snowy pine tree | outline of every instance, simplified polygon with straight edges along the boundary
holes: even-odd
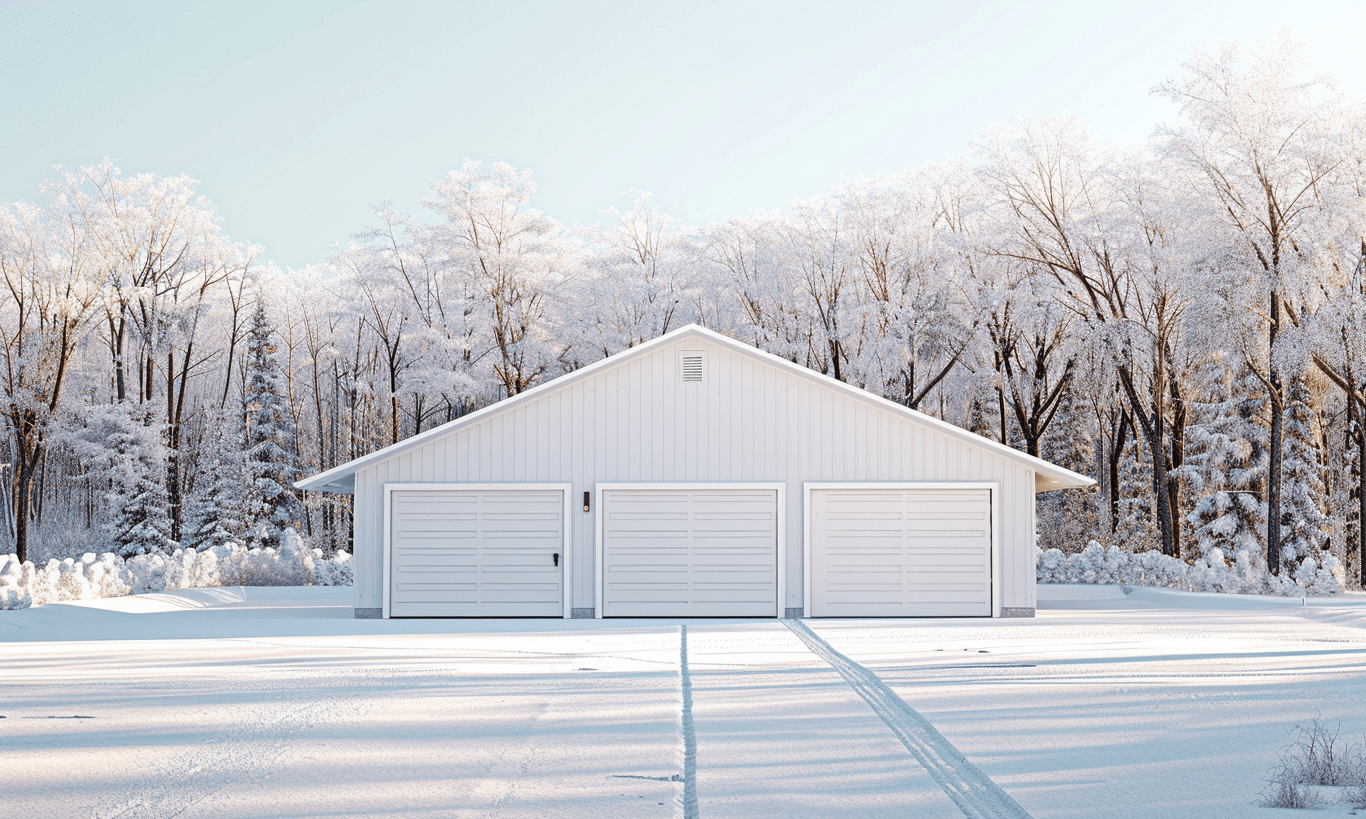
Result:
[[[243,434],[241,418],[232,412],[210,412],[206,419],[203,433],[199,441],[198,478],[187,504],[185,546],[199,550],[242,541],[245,529],[245,515],[247,472],[242,446]]]
[[[1084,489],[1049,492],[1038,495],[1037,535],[1039,548],[1056,548],[1069,553],[1080,552],[1089,541],[1101,535],[1099,500],[1100,494],[1097,486]],[[1073,392],[1068,389],[1060,400],[1056,414],[1043,441],[1041,455],[1046,460],[1084,474],[1091,473],[1094,468],[1092,457],[1094,443],[1087,431],[1088,427]]]
[[[282,390],[282,376],[273,339],[275,332],[262,305],[259,301],[248,330],[246,370],[243,399],[247,428],[247,467],[251,482],[245,508],[248,533],[256,545],[277,546],[285,528],[298,525],[303,513],[302,505],[290,486],[297,473],[293,453],[294,434],[293,419]]]
[[[1125,450],[1119,472],[1119,519],[1114,536],[1116,543],[1125,550],[1135,553],[1159,548],[1159,539],[1153,512],[1152,481],[1152,468],[1144,457],[1146,448],[1135,439]]]
[[[177,544],[171,538],[172,525],[165,482],[165,447],[160,428],[150,421],[146,408],[129,402],[86,406],[71,423],[76,428],[61,437],[63,442],[73,449],[87,469],[84,479],[94,485],[103,487],[103,529],[113,551],[122,557],[173,551]]]
[[[993,429],[989,422],[985,408],[980,396],[974,396],[968,408],[965,428],[972,433],[989,438],[993,437]]]
[[[1324,460],[1320,445],[1319,425],[1310,390],[1301,376],[1291,381],[1284,419],[1284,457],[1282,477],[1282,516],[1281,566],[1292,572],[1304,558],[1313,557],[1322,562],[1320,552],[1327,548],[1329,521],[1324,512],[1326,504],[1326,489],[1324,483]]]
[[[1194,409],[1201,421],[1187,428],[1187,464],[1181,469],[1181,477],[1189,484],[1196,499],[1194,506],[1185,517],[1202,556],[1209,557],[1214,548],[1230,561],[1241,549],[1260,559],[1265,532],[1267,509],[1263,499],[1268,460],[1268,431],[1265,419],[1267,400],[1264,389],[1252,376],[1246,376],[1237,385],[1237,398],[1195,404]]]

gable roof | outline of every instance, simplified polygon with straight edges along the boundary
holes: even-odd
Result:
[[[690,338],[698,338],[816,382],[823,386],[906,418],[943,434],[982,448],[1004,459],[1018,463],[1035,471],[1035,492],[1084,487],[1096,484],[1093,479],[1027,454],[945,422],[695,324],[690,324],[650,341],[615,354],[582,368],[361,457],[296,482],[296,489],[350,494],[353,490],[355,473],[370,465],[401,454],[443,436],[525,403],[648,353],[656,348]]]

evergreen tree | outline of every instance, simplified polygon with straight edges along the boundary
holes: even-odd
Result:
[[[1236,385],[1236,398],[1195,404],[1194,411],[1205,420],[1188,428],[1187,463],[1180,476],[1189,483],[1197,499],[1192,509],[1185,517],[1202,556],[1208,557],[1212,549],[1218,548],[1229,560],[1241,549],[1260,557],[1265,530],[1267,510],[1263,492],[1268,460],[1268,430],[1265,419],[1267,397],[1259,382],[1249,374]]]
[[[172,551],[178,544],[171,538],[172,524],[169,512],[169,500],[164,481],[165,462],[164,447],[160,433],[136,404],[115,404],[102,416],[109,479],[108,504],[113,513],[106,527],[116,553],[123,557]]]
[[[203,433],[199,441],[198,477],[187,507],[186,546],[199,550],[244,540],[247,471],[241,444],[243,439],[242,419],[233,412],[211,412],[207,416]]]
[[[970,403],[966,420],[966,429],[975,434],[992,439],[994,431],[988,420],[981,396],[974,396]]]
[[[1145,458],[1146,450],[1137,439],[1125,449],[1119,472],[1119,519],[1114,536],[1117,544],[1126,550],[1135,553],[1159,548],[1159,537],[1153,516],[1152,477],[1151,465]]]
[[[285,528],[298,525],[303,513],[302,505],[290,486],[297,473],[293,452],[294,434],[293,419],[282,390],[282,376],[273,339],[275,332],[262,303],[258,302],[247,333],[246,368],[243,401],[246,419],[247,467],[250,478],[249,499],[245,506],[248,534],[257,546],[277,546]]]
[[[1318,418],[1313,406],[1313,398],[1303,378],[1298,376],[1291,380],[1284,422],[1284,461],[1282,474],[1281,565],[1290,572],[1307,556],[1321,560],[1320,552],[1327,548],[1329,521],[1324,512],[1327,492],[1324,483],[1324,460],[1320,445]]]
[[[1080,552],[1090,540],[1098,537],[1101,530],[1099,515],[1099,491],[1097,487],[1044,493],[1037,497],[1038,545],[1042,549],[1057,548],[1065,552]],[[1094,443],[1088,433],[1088,426],[1072,391],[1068,389],[1060,399],[1056,415],[1043,441],[1041,455],[1046,460],[1084,474],[1091,473],[1094,467],[1092,459]]]

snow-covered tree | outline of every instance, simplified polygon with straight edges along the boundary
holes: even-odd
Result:
[[[582,364],[630,348],[701,317],[688,294],[688,271],[684,261],[682,239],[674,222],[651,203],[650,193],[632,190],[632,207],[625,211],[613,207],[603,211],[615,224],[581,229],[580,238],[591,251],[580,260],[584,268],[575,290],[579,298],[566,328],[573,334],[574,363]]]
[[[104,533],[112,550],[121,556],[170,552],[178,545],[172,538],[169,501],[164,483],[166,461],[163,431],[145,407],[126,401],[112,404],[86,404],[66,418],[57,440],[75,454],[84,469],[79,478],[100,495]]]
[[[264,303],[259,301],[249,326],[246,343],[246,375],[243,394],[243,402],[247,424],[246,443],[247,470],[251,481],[245,516],[248,534],[257,544],[273,547],[278,544],[285,528],[300,525],[302,506],[291,485],[296,475],[293,440],[295,433],[293,419],[282,391],[282,376],[276,353],[275,330],[266,312]]]
[[[0,206],[0,323],[0,416],[8,446],[5,457],[12,470],[12,488],[5,495],[4,529],[21,560],[26,559],[29,526],[33,517],[35,480],[47,449],[50,425],[62,405],[63,393],[98,301],[98,256],[86,231],[67,221],[61,212],[23,204],[12,206]]]
[[[1313,557],[1322,562],[1320,552],[1327,548],[1329,521],[1325,514],[1326,494],[1319,425],[1310,390],[1303,377],[1295,376],[1289,384],[1284,425],[1284,460],[1282,476],[1282,495],[1281,524],[1284,537],[1281,543],[1281,563],[1287,572],[1293,571],[1305,558]]]
[[[1038,546],[1043,549],[1056,548],[1068,553],[1080,551],[1090,541],[1101,535],[1100,510],[1100,494],[1096,486],[1087,489],[1049,492],[1038,495]],[[1073,392],[1065,391],[1058,403],[1058,409],[1043,447],[1042,456],[1047,460],[1078,472],[1090,472],[1094,443],[1088,433],[1085,414]]]
[[[1318,224],[1331,201],[1331,176],[1347,158],[1339,148],[1351,119],[1325,81],[1303,81],[1297,46],[1285,32],[1247,62],[1232,43],[1216,53],[1197,51],[1185,64],[1186,76],[1159,86],[1157,91],[1180,105],[1186,124],[1159,129],[1173,177],[1183,168],[1207,198],[1191,203],[1218,218],[1222,228],[1206,237],[1213,271],[1242,282],[1236,306],[1225,312],[1230,328],[1227,341],[1240,346],[1239,356],[1256,368],[1267,386],[1271,407],[1267,493],[1268,511],[1267,562],[1275,573],[1281,553],[1283,446],[1282,420],[1287,400],[1282,368],[1286,335],[1302,307],[1298,296],[1318,290],[1311,285],[1319,270],[1310,262],[1319,242]]]
[[[424,232],[424,244],[433,254],[440,253],[444,264],[459,268],[477,290],[481,340],[492,351],[487,360],[504,396],[517,395],[542,380],[555,365],[559,354],[552,336],[554,288],[563,279],[568,248],[560,239],[559,224],[528,205],[536,187],[528,171],[518,171],[502,161],[485,171],[477,161],[466,160],[461,168],[432,184],[436,197],[423,204],[445,217],[443,222]]]
[[[1268,431],[1265,418],[1267,399],[1257,380],[1249,375],[1238,382],[1235,397],[1196,404],[1197,422],[1188,429],[1187,464],[1181,471],[1181,476],[1191,488],[1196,499],[1193,508],[1185,517],[1201,556],[1208,557],[1215,548],[1230,559],[1242,549],[1259,556],[1268,512],[1263,498],[1266,476]]]
[[[1152,511],[1153,486],[1151,466],[1145,461],[1143,448],[1136,441],[1125,449],[1119,472],[1119,486],[1118,521],[1114,535],[1115,542],[1129,552],[1139,552],[1159,548],[1159,535]]]
[[[243,540],[245,529],[245,508],[250,480],[243,451],[244,434],[242,419],[235,411],[209,411],[203,423],[203,431],[199,438],[196,483],[187,506],[184,542],[186,546],[200,550]]]
[[[106,439],[111,458],[112,489],[109,497],[117,506],[117,513],[110,527],[111,537],[116,547],[115,552],[121,556],[170,552],[178,545],[172,538],[172,521],[169,508],[169,499],[164,482],[165,452],[161,433],[149,420],[130,413],[123,424]]]

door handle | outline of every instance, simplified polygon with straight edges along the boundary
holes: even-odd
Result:
[[[560,555],[559,553],[554,553],[553,556],[554,565],[558,567],[559,563]]]

